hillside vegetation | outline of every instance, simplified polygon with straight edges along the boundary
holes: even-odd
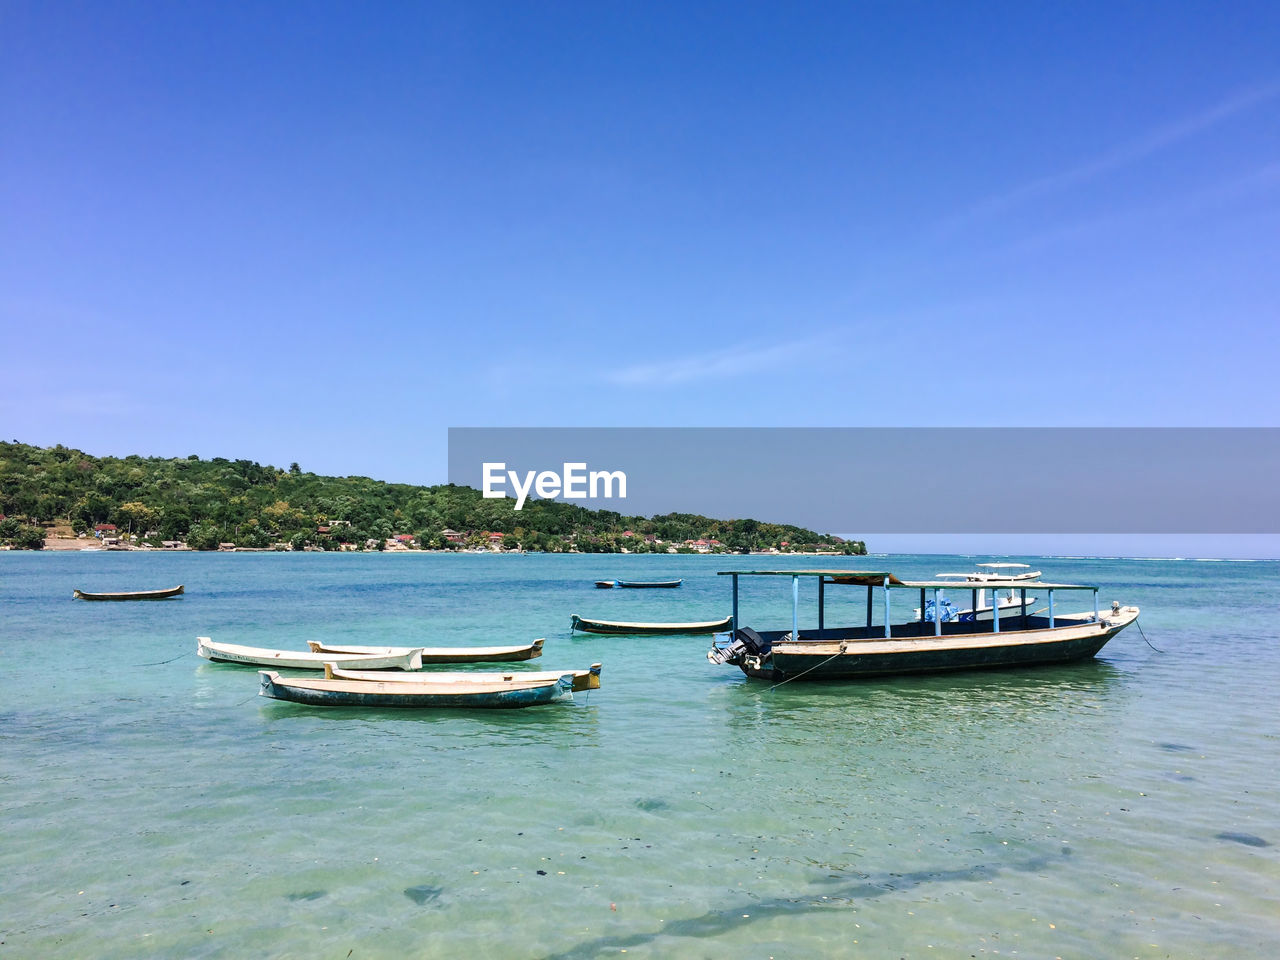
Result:
[[[217,549],[221,543],[250,548],[303,549],[383,549],[389,543],[429,549],[488,548],[586,552],[751,551],[767,550],[865,553],[864,544],[789,525],[678,514],[642,518],[552,501],[529,500],[518,514],[508,499],[484,499],[477,489],[452,485],[421,486],[387,483],[357,476],[331,477],[305,472],[294,462],[287,470],[246,460],[186,458],[96,457],[62,445],[42,448],[16,442],[0,442],[0,540],[12,547],[39,548],[50,526],[68,526],[77,534],[93,532],[100,525],[113,524],[125,542],[159,544],[180,541],[195,549]]]

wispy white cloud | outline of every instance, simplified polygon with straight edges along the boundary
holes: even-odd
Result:
[[[1238,91],[1211,107],[1149,131],[1134,139],[1119,145],[1077,165],[1027,182],[979,201],[964,211],[944,221],[941,226],[944,231],[953,230],[972,222],[990,218],[1029,200],[1059,192],[1138,162],[1204,132],[1227,119],[1255,108],[1280,96],[1280,83],[1271,83]]]
[[[814,349],[819,345],[817,339],[809,338],[772,344],[747,343],[720,350],[694,355],[686,355],[670,360],[636,364],[605,373],[604,380],[624,386],[649,386],[670,385],[707,380],[767,370],[776,370],[804,357],[812,358]]]
[[[1104,233],[1192,216],[1199,216],[1237,207],[1246,202],[1255,202],[1280,188],[1280,162],[1272,162],[1252,171],[1161,202],[1109,212],[1102,215],[1059,224],[1051,229],[1022,238],[1002,251],[1007,254],[1023,254],[1064,242],[1076,242]]]

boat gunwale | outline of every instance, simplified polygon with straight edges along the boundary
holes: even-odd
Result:
[[[527,681],[555,680],[568,674],[573,677],[572,690],[577,692],[600,688],[601,663],[596,662],[586,669],[551,671],[430,671],[426,670],[409,673],[378,671],[348,670],[339,664],[325,663],[325,679],[340,679],[355,682],[366,682],[407,684],[429,682],[441,684],[520,683]]]

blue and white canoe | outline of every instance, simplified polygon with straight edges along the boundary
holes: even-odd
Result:
[[[213,641],[208,637],[197,637],[197,652],[200,657],[216,662],[255,666],[264,666],[323,671],[327,662],[355,669],[372,670],[399,670],[416,671],[422,668],[422,648],[366,648],[365,652],[338,654],[261,648]]]
[[[312,706],[395,708],[519,708],[573,700],[574,675],[568,673],[556,679],[521,682],[509,681],[494,683],[439,683],[426,678],[420,682],[303,678],[283,678],[276,671],[262,670],[260,696]]]

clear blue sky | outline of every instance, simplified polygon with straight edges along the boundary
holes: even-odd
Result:
[[[1280,369],[1280,5],[1273,3],[407,4],[5,3],[0,9],[0,427],[4,438],[111,454],[222,456],[407,482],[443,481],[449,425],[1277,425]]]

